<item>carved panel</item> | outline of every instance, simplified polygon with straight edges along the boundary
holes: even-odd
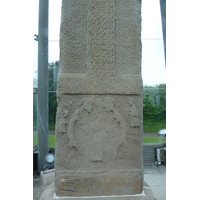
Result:
[[[140,73],[140,54],[141,46],[140,40],[141,22],[137,19],[140,19],[139,14],[140,16],[140,11],[137,6],[137,2],[136,1],[128,0],[116,0],[116,9],[115,13],[116,17],[116,70],[117,74],[132,75],[139,75]]]
[[[141,126],[140,117],[139,118],[139,113],[136,103],[134,99],[130,100],[129,99],[130,112],[129,110],[131,122],[130,126],[133,127],[137,127]]]
[[[74,162],[76,156],[81,164],[71,168],[78,167],[84,168],[84,165],[89,165],[88,162],[101,162],[105,163],[114,160],[118,163],[118,159],[125,159],[123,151],[130,145],[133,146],[138,144],[133,141],[137,141],[142,136],[138,135],[142,128],[142,102],[139,97],[130,96],[108,95],[104,96],[98,95],[76,95],[76,99],[74,95],[63,95],[62,102],[58,102],[58,112],[60,113],[57,117],[56,134],[62,136],[62,141],[65,145],[67,149],[66,155],[71,156],[71,152],[76,148],[76,155],[73,159]],[[127,161],[132,166],[132,161],[127,157],[126,166],[128,167]],[[73,166],[73,162],[70,162],[67,167]],[[129,156],[133,156],[132,155],[131,151],[126,153],[127,156],[131,153]],[[136,148],[138,153],[140,149]]]
[[[76,109],[69,122],[68,134],[69,142],[69,147],[75,147],[81,150],[83,155],[90,155],[90,160],[95,162],[104,160],[102,158],[110,155],[111,159],[114,159],[116,155],[116,150],[119,145],[126,142],[126,123],[123,117],[117,111],[114,106],[114,100],[109,97],[99,98],[101,97],[95,98],[91,97],[89,98],[84,98],[79,108]],[[84,148],[83,145],[88,144]]]
[[[114,59],[115,38],[114,25],[115,21],[114,8],[114,0],[100,0],[102,1],[91,0],[90,3],[90,10],[88,18],[88,22],[89,44],[88,42],[89,48],[89,74],[92,75],[96,76],[109,75],[114,75],[115,71],[114,70],[115,64]]]
[[[61,88],[61,91],[67,94],[140,94],[142,86],[141,74],[141,70],[140,66],[141,62],[141,43],[140,32],[141,24],[139,14],[140,16],[140,10],[136,5],[139,3],[129,0],[103,0],[99,1],[93,0],[67,0],[63,2],[63,9],[68,11],[62,16],[60,40],[61,57],[59,75],[62,81],[58,81],[58,89]]]
[[[85,73],[87,69],[87,18],[88,6],[89,0],[65,0],[64,2],[63,0],[63,5],[62,9],[66,11],[62,15],[61,25],[60,40],[60,49],[61,55],[60,68],[62,68],[64,74],[65,73],[74,73],[78,74]]]

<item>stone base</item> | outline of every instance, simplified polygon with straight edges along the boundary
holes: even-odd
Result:
[[[60,197],[56,196],[54,187],[54,183],[49,186],[42,194],[40,200],[116,200],[114,199],[119,200],[155,200],[151,189],[144,181],[144,185],[143,190],[141,194],[131,195],[119,195],[113,196],[115,195],[109,196],[94,196],[76,197]]]

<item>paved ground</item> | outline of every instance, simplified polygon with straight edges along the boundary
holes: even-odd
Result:
[[[143,136],[158,136],[157,132],[145,132],[144,131]]]
[[[144,179],[146,182],[151,188],[156,199],[157,200],[166,200],[166,167],[162,165],[160,166],[150,165],[148,166],[144,166]],[[37,177],[33,178],[33,200],[39,200],[42,193],[48,186],[43,186],[41,181],[40,177],[36,178]]]
[[[42,182],[39,176],[37,179],[37,177],[33,177],[33,200],[40,200],[40,197],[42,193],[47,187],[48,186],[43,186]]]
[[[166,167],[163,165],[158,166],[154,165],[150,165],[152,166],[144,166],[144,179],[146,182],[151,188],[155,198],[157,199],[155,200],[166,200]]]

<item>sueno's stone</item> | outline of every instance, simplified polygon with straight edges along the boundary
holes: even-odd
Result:
[[[62,11],[60,37],[60,65],[58,77],[57,96],[58,106],[56,120],[56,139],[55,143],[56,147],[55,166],[55,191],[57,196],[85,196],[124,195],[141,194],[143,186],[142,126],[142,89],[141,66],[141,0],[63,0],[62,5]]]

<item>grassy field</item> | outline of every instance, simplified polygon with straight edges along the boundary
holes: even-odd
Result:
[[[144,118],[143,123],[143,132],[157,132],[161,129],[166,128],[166,120],[158,121],[145,120]]]
[[[166,137],[151,136],[143,136],[143,143],[165,143],[166,141]]]
[[[143,143],[165,143],[166,141],[166,137],[150,136],[143,136]],[[53,134],[49,134],[49,147],[55,147],[55,135]],[[34,134],[33,137],[33,145],[34,147],[37,143],[37,134]]]
[[[53,134],[49,134],[49,147],[55,147],[55,135]],[[37,143],[37,134],[34,134],[33,137],[33,145],[34,147]]]
[[[154,120],[154,121],[150,119],[151,120],[147,119],[143,119],[143,131],[146,132],[157,132],[161,129],[166,128],[166,120],[160,120],[158,121]],[[49,124],[49,130],[55,131],[55,125],[56,124],[53,123]],[[36,125],[35,127],[37,127]]]

